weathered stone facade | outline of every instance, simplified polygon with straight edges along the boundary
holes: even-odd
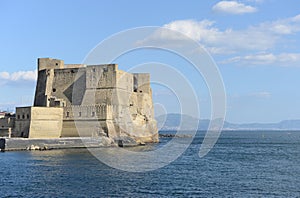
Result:
[[[92,65],[85,65],[79,64],[65,65],[63,60],[45,58],[38,58],[38,77],[34,103],[34,107],[29,108],[18,108],[16,114],[16,124],[14,135],[32,138],[43,137],[47,138],[68,137],[84,137],[105,136],[116,138],[130,136],[138,142],[158,142],[158,135],[156,123],[154,118],[154,114],[149,74],[133,74],[118,70],[118,64]],[[36,117],[32,117],[32,112],[38,112],[45,117],[43,121]],[[49,121],[55,121],[55,125],[52,124],[51,132],[43,129],[50,127],[45,123]],[[22,114],[26,115],[24,119],[18,116]],[[57,132],[52,131],[57,127]],[[62,122],[60,127],[59,118]],[[60,111],[62,114],[61,119],[60,117]]]
[[[10,137],[11,135],[12,130],[15,124],[15,119],[14,115],[13,115],[9,113],[4,113],[4,112],[2,113],[1,111],[0,118],[0,137]]]
[[[12,135],[13,137],[36,138],[57,138],[61,136],[63,117],[63,109],[61,108],[34,107],[33,107],[21,107],[16,109],[16,116],[15,129]]]

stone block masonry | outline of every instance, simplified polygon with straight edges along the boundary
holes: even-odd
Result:
[[[150,74],[133,74],[119,70],[117,64],[90,65],[76,64],[71,64],[65,65],[63,60],[47,58],[38,58],[38,78],[36,87],[35,98],[33,107],[27,107],[17,108],[15,126],[12,134],[14,137],[37,138],[82,137],[96,137],[105,136],[114,139],[125,137],[133,138],[137,142],[158,142],[158,133],[153,108],[152,93],[150,85]]]
[[[14,132],[12,134],[13,137],[36,138],[57,138],[61,137],[63,118],[63,108],[35,107],[21,107],[16,109],[16,123]]]

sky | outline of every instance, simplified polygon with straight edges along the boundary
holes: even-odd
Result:
[[[105,39],[121,31],[137,27],[154,26],[169,28],[182,33],[194,40],[206,49],[216,64],[223,80],[227,98],[226,103],[226,121],[238,123],[261,122],[276,122],[289,119],[300,119],[300,92],[298,87],[300,82],[300,7],[294,0],[261,0],[219,1],[214,0],[188,1],[139,1],[135,0],[127,1],[92,1],[68,0],[62,1],[0,0],[0,58],[0,110],[14,110],[15,106],[23,106],[32,105],[35,88],[36,74],[36,60],[40,57],[49,57],[62,59],[67,63],[81,63],[92,49]],[[150,61],[155,62],[161,61],[173,64],[175,68],[184,70],[186,64],[167,54],[143,50],[139,52],[128,54],[127,58],[118,58],[119,69],[127,70],[129,65],[135,65]],[[153,85],[153,98],[158,110],[166,108],[168,112],[176,112],[177,104],[173,96],[163,89]],[[208,91],[202,90],[202,85],[195,88],[200,102],[201,118],[210,118],[210,99]],[[182,72],[187,79],[196,78],[193,72]]]

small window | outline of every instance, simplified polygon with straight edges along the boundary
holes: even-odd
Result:
[[[56,66],[58,66],[58,63],[56,63]]]
[[[54,106],[56,107],[60,107],[60,101],[54,101]]]
[[[91,70],[94,72],[96,72],[96,69],[94,68]]]
[[[28,113],[27,115],[27,119],[31,118],[30,117]]]
[[[57,89],[53,88],[53,92],[56,92],[56,90]]]
[[[95,112],[92,112],[92,117],[96,116],[95,115]]]
[[[69,117],[69,112],[66,112],[66,117]]]
[[[142,93],[141,89],[140,92],[141,93]]]
[[[25,115],[23,113],[22,118],[23,119],[25,119]]]
[[[80,118],[82,115],[82,113],[80,111],[78,115]]]
[[[108,68],[104,67],[106,68],[103,68],[103,72],[108,72]]]
[[[20,115],[17,115],[17,119],[20,119]]]

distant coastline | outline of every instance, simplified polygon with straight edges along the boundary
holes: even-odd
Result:
[[[162,131],[167,131],[178,130],[180,126],[180,121],[186,123],[184,124],[185,125],[180,127],[181,130],[189,130],[194,129],[189,127],[190,126],[194,126],[198,123],[198,129],[196,130],[207,130],[210,122],[211,121],[207,119],[203,119],[199,120],[190,116],[186,115],[176,114],[169,114],[165,115],[156,117],[156,119],[158,123],[158,128]],[[293,131],[297,131],[300,130],[300,120],[283,120],[283,121],[275,123],[245,123],[241,124],[231,123],[226,121],[224,122],[223,131],[254,131],[261,130],[284,131],[289,130]],[[215,123],[212,120],[211,124]]]

